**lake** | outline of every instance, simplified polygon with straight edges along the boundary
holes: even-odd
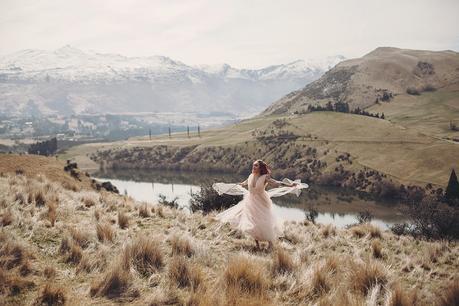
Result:
[[[332,224],[340,228],[356,223],[359,212],[368,210],[373,216],[372,223],[386,230],[390,225],[407,221],[402,212],[400,204],[388,202],[375,201],[359,193],[333,188],[325,188],[311,185],[309,189],[303,190],[301,196],[289,195],[273,199],[275,215],[284,220],[304,221],[306,212],[312,207],[319,212],[316,222],[323,224]],[[200,192],[200,185],[218,182],[239,182],[245,180],[245,176],[208,173],[146,170],[108,170],[103,172],[92,173],[92,176],[101,181],[109,181],[119,189],[120,193],[128,195],[139,201],[157,203],[160,195],[164,195],[168,201],[176,198],[180,207],[188,209],[192,193]]]

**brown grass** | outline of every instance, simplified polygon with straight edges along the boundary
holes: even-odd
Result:
[[[150,217],[150,213],[148,207],[149,206],[145,203],[143,203],[139,208],[139,216],[143,218],[147,218]]]
[[[97,222],[98,221],[100,220],[101,211],[99,209],[95,209],[94,212],[94,216]]]
[[[133,278],[129,270],[124,268],[122,263],[115,261],[111,268],[98,280],[93,282],[90,289],[90,295],[94,297],[95,296],[104,296],[110,298],[129,297],[134,298],[139,296],[139,291],[133,288]]]
[[[45,278],[50,279],[55,277],[57,272],[56,273],[56,269],[52,266],[47,266],[43,271],[43,276],[44,274]]]
[[[21,265],[20,264],[19,270],[19,274],[22,276],[26,276],[30,274],[33,270],[31,262],[29,259],[25,259]]]
[[[86,196],[82,198],[82,201],[85,207],[89,208],[96,205],[97,204],[96,200],[92,197],[88,196]]]
[[[72,242],[70,248],[70,249],[65,260],[68,263],[78,264],[83,256],[83,253],[81,247],[77,244]]]
[[[373,257],[376,258],[383,258],[382,245],[380,240],[374,240],[371,242],[371,246]]]
[[[329,224],[327,225],[321,229],[321,234],[322,234],[324,238],[329,238],[327,237],[336,235],[336,227],[331,224]]]
[[[5,239],[0,246],[0,267],[7,269],[11,269],[16,267],[24,263],[30,257],[29,253],[23,245],[10,239]]]
[[[173,256],[169,264],[168,275],[171,280],[180,288],[188,287],[195,290],[199,287],[204,284],[204,275],[201,269],[197,265],[193,265],[187,262],[186,258],[182,256]]]
[[[66,296],[65,291],[62,287],[58,286],[48,283],[46,283],[42,289],[41,289],[37,298],[35,301],[34,305],[65,305],[67,299]]]
[[[388,282],[387,274],[385,268],[379,263],[375,261],[368,261],[362,264],[358,264],[354,263],[351,269],[351,272],[349,280],[350,281],[349,286],[359,292],[365,295],[377,284],[384,285]]]
[[[125,229],[129,227],[129,219],[128,215],[124,212],[122,211],[118,211],[118,224],[121,229]]]
[[[248,295],[252,295],[260,297],[264,296],[269,285],[268,278],[262,265],[261,265],[245,256],[239,255],[230,259],[230,260],[224,272],[223,277],[227,291],[227,294]]]
[[[176,235],[174,235],[171,239],[172,255],[184,255],[188,257],[191,257],[195,252],[190,242],[187,238],[181,238]]]
[[[90,242],[90,234],[74,227],[70,229],[70,234],[74,242],[76,242],[81,248],[85,248],[89,246]]]
[[[279,247],[273,254],[273,264],[272,268],[274,273],[277,274],[291,273],[295,270],[296,266],[293,260],[289,254],[283,249]]]
[[[417,296],[417,291],[415,290],[411,290],[411,291],[404,289],[401,285],[397,283],[394,287],[390,294],[386,305],[389,306],[411,306],[416,305],[418,301]]]
[[[52,226],[54,226],[57,218],[57,206],[56,202],[52,201],[54,202],[48,202],[47,205],[48,209],[47,214],[47,218]]]
[[[115,234],[114,230],[110,224],[106,223],[98,223],[96,226],[96,230],[97,236],[99,241],[103,242],[108,241],[113,242],[115,235]]]
[[[10,272],[5,271],[4,269],[0,267],[0,295],[6,295],[13,296],[22,293],[25,289],[29,289],[35,286],[34,282],[23,278],[14,274]]]
[[[123,254],[123,260],[132,262],[133,266],[140,274],[144,276],[148,276],[153,273],[157,271],[163,267],[164,263],[163,255],[159,246],[155,241],[142,236],[137,237],[131,244],[126,247]]]
[[[6,226],[11,225],[14,220],[14,216],[11,210],[12,209],[7,209],[1,214],[0,219],[0,225],[2,226]]]
[[[378,238],[382,239],[382,233],[380,228],[371,224],[367,223],[363,224],[354,226],[351,228],[351,232],[354,237],[361,238],[368,234],[369,238]]]
[[[321,296],[328,292],[331,288],[329,279],[328,278],[327,272],[325,269],[321,268],[315,268],[313,271],[311,280],[310,285],[310,292],[312,296],[317,297]]]
[[[455,279],[453,282],[449,283],[441,297],[439,302],[439,306],[459,305],[459,280]]]

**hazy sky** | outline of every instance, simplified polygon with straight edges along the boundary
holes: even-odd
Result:
[[[207,0],[190,0],[186,1],[166,0],[153,1],[149,0],[81,0],[75,1],[65,0],[0,0],[0,55],[28,48],[55,49],[68,44],[86,50],[115,53],[131,56],[164,55],[188,64],[212,64],[225,62],[237,67],[258,67],[292,61],[297,59],[316,58],[339,54],[349,57],[358,57],[379,46],[391,46],[418,49],[442,50],[446,49],[459,50],[459,0],[315,0],[311,1],[265,0],[239,0],[229,1]]]

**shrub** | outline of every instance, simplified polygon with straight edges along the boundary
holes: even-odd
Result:
[[[415,87],[409,87],[406,89],[406,93],[410,95],[420,95],[419,89],[418,91]]]
[[[357,219],[360,224],[367,223],[371,222],[371,221],[373,218],[372,214],[367,210],[363,211],[360,211],[357,216]]]
[[[159,194],[159,204],[172,208],[176,208],[175,209],[179,208],[178,202],[178,197],[176,197],[170,201],[166,199],[166,196],[162,194]]]
[[[190,209],[194,212],[198,211],[202,211],[206,214],[214,210],[226,209],[236,204],[242,200],[242,196],[232,196],[224,194],[220,195],[209,185],[203,185],[198,193],[193,193],[191,197],[190,204]]]
[[[425,197],[418,205],[412,204],[409,208],[408,212],[412,225],[410,233],[416,236],[419,235],[431,239],[455,239],[459,238],[459,228],[457,225],[457,220],[459,220],[459,209],[455,207],[451,207],[443,203],[438,202],[434,197]]]

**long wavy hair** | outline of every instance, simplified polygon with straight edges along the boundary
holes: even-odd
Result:
[[[260,159],[255,161],[258,163],[260,171],[260,175],[268,174],[271,175],[271,170],[269,166],[262,160]]]

